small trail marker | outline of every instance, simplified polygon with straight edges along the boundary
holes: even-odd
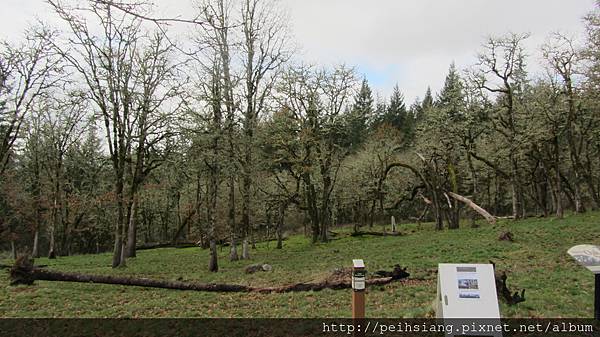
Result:
[[[578,245],[569,249],[567,253],[572,257],[580,264],[587,268],[590,271],[595,274],[595,287],[594,310],[594,319],[600,320],[600,247],[592,245]]]
[[[393,216],[391,216],[391,220],[392,232],[395,233],[396,231],[396,224],[395,217]]]
[[[365,299],[366,277],[366,271],[363,259],[353,259],[352,282],[352,319],[360,319],[365,318]]]

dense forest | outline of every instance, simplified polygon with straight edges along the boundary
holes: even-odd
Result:
[[[42,23],[28,30],[19,43],[3,42],[0,47],[0,186],[0,249],[48,257],[113,251],[112,267],[122,266],[144,245],[195,242],[212,252],[208,269],[218,271],[217,246],[228,245],[231,260],[251,258],[251,246],[255,241],[277,239],[277,248],[283,248],[285,232],[302,232],[314,242],[327,242],[335,225],[352,224],[355,231],[396,220],[432,222],[438,230],[480,225],[482,220],[495,221],[495,217],[563,217],[564,212],[586,212],[600,207],[600,1],[582,21],[587,35],[574,38],[560,32],[547,37],[538,60],[525,54],[526,33],[508,33],[483,40],[475,63],[461,69],[451,63],[442,89],[437,94],[428,89],[415,102],[406,102],[401,88],[395,86],[389,98],[376,98],[365,78],[349,65],[325,66],[300,62],[284,12],[269,0],[200,0],[193,19],[156,17],[149,6],[106,0],[78,2],[47,0],[48,6],[62,22],[61,31]],[[174,25],[186,25],[192,33],[186,42],[174,39],[168,29]],[[543,63],[544,73],[527,73],[530,63]]]

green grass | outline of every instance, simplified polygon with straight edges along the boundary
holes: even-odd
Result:
[[[600,244],[600,213],[570,215],[562,220],[540,218],[516,222],[502,221],[494,226],[484,224],[479,228],[467,227],[452,231],[434,231],[431,224],[400,226],[405,235],[398,237],[343,237],[326,244],[312,244],[302,236],[294,236],[285,241],[283,250],[276,250],[273,242],[260,244],[252,252],[252,262],[244,261],[228,262],[228,249],[219,250],[219,273],[207,273],[208,252],[199,248],[146,250],[138,252],[138,257],[128,260],[126,269],[110,269],[111,254],[60,257],[56,260],[38,259],[35,264],[48,264],[50,269],[99,274],[118,274],[167,279],[182,279],[203,282],[221,282],[264,286],[279,285],[321,279],[335,268],[350,266],[352,258],[363,258],[369,270],[388,269],[397,263],[407,267],[415,281],[394,283],[384,287],[369,288],[367,294],[367,316],[372,317],[430,317],[433,313],[432,303],[435,298],[437,263],[486,263],[490,260],[495,261],[498,269],[507,271],[509,288],[526,288],[526,302],[510,307],[501,303],[501,312],[503,317],[588,317],[592,315],[593,299],[593,275],[575,263],[565,252],[571,246],[584,243]],[[212,293],[91,284],[39,281],[33,286],[10,286],[6,270],[0,272],[0,317],[350,317],[351,290],[289,293],[283,294]],[[245,275],[242,270],[248,263],[270,263],[274,271]],[[515,243],[497,241],[498,234],[507,229],[514,233]],[[4,259],[1,263],[8,264],[13,261]]]

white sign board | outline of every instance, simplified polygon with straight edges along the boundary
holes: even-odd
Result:
[[[436,316],[440,318],[500,318],[499,307],[497,297],[493,265],[489,264],[439,264],[438,269],[437,309]]]
[[[366,285],[366,272],[364,262],[362,259],[354,259],[353,262],[352,283],[352,287],[355,291],[360,290],[364,290]]]
[[[589,270],[595,274],[600,274],[600,247],[592,245],[579,245],[571,248],[566,252],[571,256],[580,264],[584,266]]]

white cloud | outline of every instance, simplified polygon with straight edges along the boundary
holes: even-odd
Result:
[[[367,78],[375,77],[374,88],[388,95],[394,83],[398,82],[409,103],[417,96],[422,96],[428,84],[435,90],[441,86],[449,65],[454,60],[459,68],[473,63],[476,54],[486,36],[504,34],[508,32],[529,32],[528,53],[534,57],[529,61],[534,71],[539,69],[536,49],[550,33],[559,30],[576,34],[582,31],[581,17],[593,8],[594,0],[565,1],[561,0],[443,0],[383,0],[373,1],[351,0],[281,0],[289,10],[295,35],[308,60],[324,63],[344,62],[354,64],[367,73]]]
[[[328,65],[341,62],[357,66],[358,70],[365,73],[376,91],[388,95],[395,82],[399,84],[409,103],[417,96],[422,96],[428,84],[436,91],[441,87],[448,66],[454,60],[459,68],[472,64],[476,53],[486,36],[503,34],[510,31],[532,33],[528,45],[530,71],[540,70],[537,48],[551,32],[560,31],[577,34],[583,30],[582,16],[593,8],[595,0],[371,0],[279,0],[289,13],[293,32],[303,51],[303,56],[307,61]],[[56,19],[45,0],[3,0],[0,16],[0,28],[5,39],[17,40],[28,23],[34,22],[35,17],[56,23]],[[165,0],[155,0],[163,16],[179,16],[185,18],[192,17],[190,1],[185,0],[169,1]],[[190,27],[173,27],[176,32],[188,32]]]

